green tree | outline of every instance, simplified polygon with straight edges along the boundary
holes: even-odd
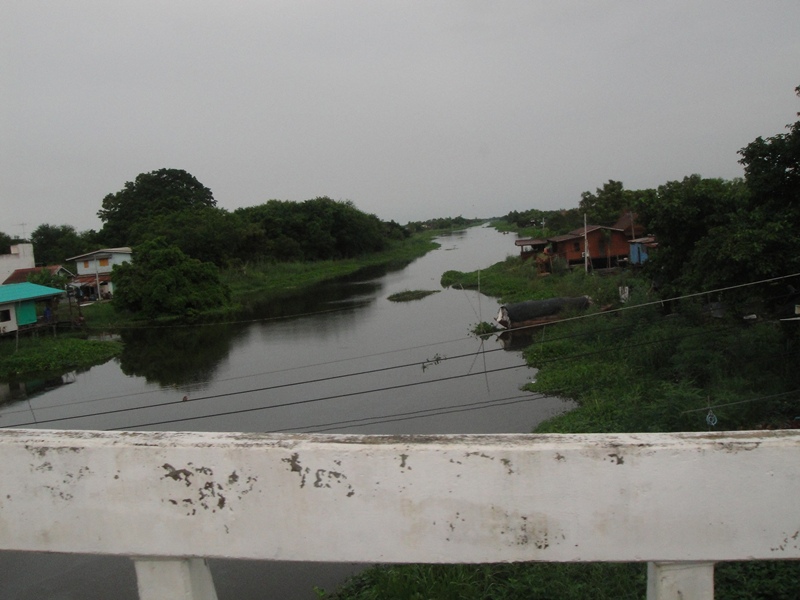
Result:
[[[246,248],[251,245],[254,238],[260,239],[258,227],[245,221],[240,215],[228,212],[218,207],[203,207],[195,209],[189,209],[158,216],[137,227],[134,233],[134,237],[145,240],[157,237],[162,237],[179,248],[187,255],[205,262],[211,262],[223,268],[236,259],[247,260]]]
[[[104,224],[99,234],[100,238],[105,245],[112,246],[136,245],[147,228],[148,223],[157,217],[186,210],[199,209],[217,206],[210,189],[204,186],[193,176],[186,171],[175,169],[161,169],[153,172],[138,175],[134,182],[126,182],[123,189],[104,198],[98,216]]]
[[[6,254],[10,253],[10,246],[20,243],[26,242],[20,238],[8,235],[3,232],[0,232],[0,254]]]
[[[720,246],[730,233],[731,216],[747,204],[747,191],[741,180],[704,179],[699,175],[691,175],[680,181],[671,181],[659,187],[655,196],[641,203],[640,217],[659,242],[658,250],[648,262],[647,269],[658,283],[665,295],[670,296],[713,289],[731,284],[737,279],[741,268],[731,257],[720,252]]]
[[[178,248],[169,244],[164,238],[156,238],[142,244],[134,250],[131,262],[113,266],[113,279],[115,288],[114,309],[135,313],[149,319],[161,317],[194,317],[200,313],[227,307],[230,303],[230,290],[220,282],[218,270],[213,264],[188,257]]]
[[[70,279],[67,275],[55,275],[47,269],[43,268],[42,269],[29,274],[27,278],[28,282],[48,287],[60,289],[65,289]]]
[[[788,133],[755,140],[739,152],[745,173],[745,180],[704,179],[696,174],[661,186],[654,197],[640,203],[641,215],[648,228],[658,237],[659,248],[647,265],[648,271],[661,283],[664,294],[673,295],[711,290],[800,272],[800,177],[800,120],[787,126]],[[766,301],[778,292],[761,287],[727,293],[727,298]]]
[[[597,188],[595,195],[588,191],[582,193],[579,209],[582,214],[586,214],[589,224],[610,226],[614,224],[623,213],[631,208],[635,197],[632,192],[625,190],[622,182],[610,180],[601,188]]]
[[[740,163],[744,166],[745,182],[750,194],[750,202],[732,217],[733,234],[726,241],[724,251],[739,261],[747,263],[753,274],[763,277],[777,276],[800,272],[800,166],[800,120],[786,126],[789,132],[766,138],[759,137],[739,151]],[[794,90],[800,98],[800,85]]]
[[[90,231],[79,234],[72,225],[57,225],[43,224],[34,230],[31,236],[31,242],[34,247],[36,262],[43,265],[50,265],[61,264],[68,258],[88,252],[93,248],[92,237],[95,233]]]
[[[247,244],[251,257],[267,258],[280,261],[309,261],[348,258],[384,249],[387,244],[387,226],[375,216],[362,212],[351,202],[334,201],[326,196],[298,203],[286,201],[272,200],[258,206],[239,209],[234,212],[246,223],[257,225],[258,231],[247,231],[250,239]]]

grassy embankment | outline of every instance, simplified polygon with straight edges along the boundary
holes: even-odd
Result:
[[[533,392],[576,399],[579,408],[538,425],[537,433],[690,431],[711,429],[706,420],[709,404],[718,420],[715,430],[789,426],[800,412],[797,395],[767,398],[800,387],[796,366],[798,336],[775,322],[743,323],[740,318],[714,319],[706,315],[699,303],[686,301],[666,309],[647,295],[648,283],[627,273],[609,276],[597,276],[576,272],[561,276],[537,277],[531,264],[511,258],[479,273],[446,272],[442,284],[477,289],[506,303],[563,296],[591,295],[595,304],[585,315],[564,315],[573,319],[539,328],[524,354],[529,364],[539,369],[536,380],[525,387]],[[361,600],[376,598],[495,599],[529,598],[596,599],[644,598],[646,586],[645,564],[532,564],[500,565],[413,565],[376,567],[351,580],[340,590],[323,598]],[[730,599],[795,598],[800,569],[799,562],[719,563],[715,570],[716,597]],[[630,284],[633,298],[624,307],[619,303],[617,287]],[[623,310],[599,312],[603,305]]]
[[[22,376],[64,372],[99,364],[120,353],[122,346],[119,342],[88,340],[87,333],[134,327],[150,324],[129,315],[122,315],[114,310],[112,302],[100,302],[82,307],[81,312],[86,321],[83,330],[60,332],[56,336],[49,330],[43,330],[34,336],[22,335],[18,343],[12,335],[0,339],[0,381]],[[233,308],[206,317],[221,320],[233,317],[251,299],[257,297],[260,301],[288,296],[321,282],[352,274],[364,268],[374,266],[402,266],[423,255],[438,246],[432,239],[442,232],[428,231],[394,244],[389,250],[349,260],[300,263],[250,264],[245,268],[222,270],[220,279],[232,289]],[[71,313],[66,303],[62,302],[56,313],[56,319],[63,322],[74,321],[78,315],[77,309],[73,304]]]
[[[223,270],[220,279],[231,288],[234,303],[240,305],[246,302],[249,297],[256,296],[261,300],[272,297],[277,298],[293,295],[304,288],[326,281],[353,274],[365,268],[376,266],[395,267],[399,268],[439,246],[432,239],[443,231],[428,231],[412,235],[409,239],[394,243],[391,248],[385,251],[350,259],[329,261],[281,263],[263,263],[249,264],[242,268]]]

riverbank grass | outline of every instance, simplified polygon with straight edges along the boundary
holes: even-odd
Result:
[[[432,240],[438,233],[432,231],[416,234],[406,240],[394,243],[389,250],[352,259],[329,261],[275,263],[263,262],[251,263],[235,268],[222,270],[220,280],[231,288],[234,303],[246,303],[247,299],[257,296],[260,301],[273,297],[278,298],[297,293],[298,290],[323,282],[354,274],[363,269],[376,266],[384,266],[388,268],[400,268],[440,246]]]

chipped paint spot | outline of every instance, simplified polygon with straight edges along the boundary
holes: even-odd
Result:
[[[170,479],[181,484],[189,489],[189,496],[165,499],[171,505],[180,507],[186,516],[192,516],[197,514],[198,508],[213,514],[224,510],[233,511],[234,507],[230,500],[234,498],[239,500],[254,489],[257,478],[248,476],[244,482],[235,470],[225,480],[225,484],[214,479],[212,469],[204,466],[195,466],[189,462],[186,468],[178,469],[166,462],[161,468],[168,472],[161,479]]]
[[[615,460],[615,464],[619,465],[624,464],[624,457],[620,454],[616,453],[612,453],[608,455],[609,457]]]
[[[168,472],[162,477],[168,477],[176,481],[184,480],[187,487],[191,485],[190,479],[192,475],[192,473],[186,469],[176,469],[171,464],[166,463],[161,467]]]
[[[794,534],[786,534],[782,541],[778,546],[769,548],[773,552],[784,552],[788,548],[795,550],[800,550],[800,543],[797,541],[800,536],[800,530],[796,530]]]
[[[490,460],[494,460],[495,458],[494,457],[482,452],[468,452],[464,455],[467,457],[471,457],[476,456],[481,458],[485,458]]]
[[[400,455],[401,461],[400,468],[402,469],[406,469],[411,470],[411,466],[407,466],[407,462],[408,456],[407,454],[402,454]]]

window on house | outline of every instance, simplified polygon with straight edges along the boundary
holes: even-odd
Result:
[[[89,261],[87,260],[83,262],[83,267],[86,269],[90,268],[89,267]]]
[[[10,309],[6,309],[4,310],[0,310],[0,322],[7,322],[11,321],[11,313]]]
[[[573,250],[577,252],[580,251],[580,242],[577,242],[577,241],[573,243]]]
[[[101,258],[99,261],[99,265],[102,267],[106,267],[109,266],[109,259],[107,258]]]

